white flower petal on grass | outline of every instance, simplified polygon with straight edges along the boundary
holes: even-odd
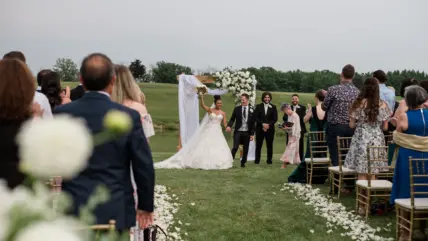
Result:
[[[49,222],[44,221],[31,224],[26,228],[20,232],[18,234],[15,240],[18,241],[59,241],[57,240],[66,241],[84,241],[83,237],[79,236],[76,231],[72,231],[72,227],[68,226],[63,223]]]
[[[314,232],[315,231],[311,229],[310,231],[313,235]]]
[[[17,137],[17,142],[19,145],[19,152],[21,163],[21,167],[24,172],[36,177],[43,178],[49,178],[53,176],[61,176],[66,179],[71,178],[87,166],[87,161],[91,154],[93,145],[92,138],[87,128],[82,120],[65,115],[60,115],[52,119],[37,119],[26,122],[21,129]]]
[[[370,226],[359,216],[355,215],[353,211],[347,211],[345,206],[340,203],[337,203],[320,193],[320,189],[313,189],[311,185],[291,184],[286,183],[281,189],[282,191],[286,191],[293,195],[297,195],[297,197],[303,201],[305,205],[313,207],[316,215],[326,219],[326,225],[329,230],[328,232],[333,232],[330,230],[339,228],[340,228],[346,231],[340,234],[343,237],[348,237],[354,240],[362,241],[375,240],[383,241],[390,240],[395,240],[392,238],[381,237],[375,233],[381,231],[379,228],[375,229]]]
[[[192,201],[191,206],[195,206],[195,203],[193,202]]]

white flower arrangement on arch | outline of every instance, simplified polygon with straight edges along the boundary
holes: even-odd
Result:
[[[236,103],[240,103],[240,96],[245,93],[250,96],[250,102],[253,106],[255,104],[256,96],[256,87],[257,81],[255,75],[251,75],[249,71],[238,71],[228,69],[218,72],[216,72],[214,76],[215,80],[215,84],[217,88],[230,90],[235,98]]]

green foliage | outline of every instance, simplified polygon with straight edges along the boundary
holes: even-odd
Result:
[[[58,58],[55,65],[54,65],[53,69],[60,74],[61,80],[66,82],[75,81],[78,79],[78,69],[77,65],[73,61],[73,60],[66,58]]]
[[[138,81],[143,81],[146,74],[146,67],[142,64],[141,60],[137,59],[130,63],[130,65],[129,68],[132,73],[134,78]]]
[[[189,67],[181,65],[175,63],[171,63],[163,61],[161,61],[156,63],[156,66],[153,67],[152,72],[152,77],[154,82],[161,83],[177,83],[177,81],[176,76],[182,73],[188,74],[192,74],[192,69]]]

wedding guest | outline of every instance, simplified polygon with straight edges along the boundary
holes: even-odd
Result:
[[[38,104],[33,104],[33,100],[35,93],[35,82],[32,73],[23,62],[15,59],[4,59],[0,61],[0,90],[2,90],[0,97],[0,154],[0,179],[5,179],[9,188],[13,188],[23,183],[26,177],[19,169],[19,157],[18,153],[19,147],[16,143],[16,137],[22,124],[35,115],[41,116],[40,107],[38,107],[38,113],[33,113],[31,106],[36,109]]]
[[[418,84],[428,92],[428,80],[426,80],[419,83],[421,84]],[[426,108],[427,110],[428,106],[428,101],[424,103],[424,108]]]
[[[146,106],[142,103],[143,101],[141,97],[142,93],[133,76],[129,68],[123,65],[115,65],[115,73],[117,78],[115,83],[113,87],[112,100],[116,102],[124,105],[139,112],[141,118],[141,122],[143,127],[144,133],[147,139],[155,134],[153,124],[151,118],[148,113]]]
[[[338,156],[337,137],[353,137],[354,129],[349,126],[350,119],[349,116],[349,109],[351,105],[357,98],[359,91],[352,83],[355,73],[355,68],[349,64],[343,67],[340,77],[340,84],[338,85],[331,86],[328,90],[322,106],[327,115],[327,125],[326,129],[327,141],[330,157],[333,166],[338,166]]]
[[[41,78],[41,87],[42,85],[41,91],[48,99],[50,106],[52,110],[61,105],[66,104],[71,102],[70,97],[70,90],[68,86],[67,86],[65,90],[65,94],[64,95],[61,86],[60,76],[57,72],[51,71],[49,72],[44,74]]]
[[[281,110],[287,117],[287,121],[279,128],[287,132],[288,136],[289,136],[285,151],[280,159],[283,163],[281,168],[285,168],[289,164],[299,164],[301,161],[299,154],[299,140],[301,136],[301,132],[300,119],[299,115],[293,111],[290,105],[286,103],[281,105]]]
[[[304,123],[310,122],[310,132],[315,132],[324,131],[326,126],[326,116],[325,112],[322,108],[322,104],[324,100],[325,95],[323,90],[318,90],[315,95],[315,100],[316,106],[312,106],[308,103],[308,111],[304,117]],[[297,182],[300,183],[306,183],[306,164],[303,158],[302,161],[299,165],[288,178],[289,183],[293,183]],[[309,138],[307,138],[307,147],[306,151],[305,158],[310,158]],[[312,155],[316,158],[327,157],[321,153],[316,153]],[[325,183],[325,178],[324,181],[320,181],[321,183]]]
[[[296,113],[299,117],[300,119],[300,123],[301,131],[299,139],[298,138],[299,144],[299,154],[300,160],[303,160],[304,148],[304,136],[307,131],[306,126],[304,122],[304,117],[306,114],[306,107],[304,106],[299,104],[299,97],[297,94],[293,94],[292,97],[291,104],[292,102],[291,109],[292,111]],[[283,121],[286,122],[288,121],[288,115],[285,114],[283,117]],[[287,143],[288,141],[288,134],[287,136]]]
[[[56,108],[54,113],[61,114],[68,114],[85,120],[90,131],[95,134],[99,133],[104,130],[104,116],[110,111],[114,110],[121,111],[129,115],[132,120],[132,127],[129,133],[116,139],[100,145],[94,148],[92,155],[88,161],[88,166],[78,176],[71,180],[63,182],[63,191],[69,194],[72,199],[71,213],[76,216],[80,213],[79,208],[87,203],[90,196],[98,186],[103,185],[107,187],[110,194],[110,200],[98,206],[95,210],[96,224],[106,224],[112,219],[116,220],[116,230],[124,232],[129,231],[130,227],[134,227],[137,219],[141,229],[145,229],[153,223],[154,195],[155,176],[152,156],[141,125],[141,118],[138,112],[129,108],[114,102],[110,100],[115,80],[114,65],[108,57],[103,54],[96,53],[85,57],[80,68],[81,82],[88,92],[79,100]],[[131,179],[130,167],[131,165],[137,188],[138,204],[136,212]]]
[[[261,156],[261,150],[263,145],[264,139],[266,139],[267,153],[267,163],[272,165],[273,148],[273,144],[275,133],[275,125],[278,119],[278,115],[276,106],[271,103],[272,99],[272,96],[270,92],[264,92],[262,95],[262,103],[258,104],[255,109],[256,129],[256,153],[255,164],[259,164]]]
[[[367,148],[370,146],[385,146],[385,138],[383,132],[387,130],[388,126],[388,120],[391,116],[391,112],[385,102],[380,99],[380,95],[378,81],[376,78],[368,78],[365,81],[361,91],[350,109],[350,127],[356,130],[352,138],[350,147],[345,160],[344,166],[357,172],[359,180],[367,180],[368,167],[367,166]],[[359,214],[364,215],[365,211],[364,207],[360,206],[358,210]],[[383,164],[387,165],[387,163],[380,163],[376,165],[378,166]],[[387,151],[383,155],[386,159],[387,155]],[[375,174],[378,170],[373,170]]]
[[[410,86],[417,85],[418,85],[418,81],[416,79],[412,78],[408,78],[404,80],[403,79],[400,89],[400,95],[403,99],[399,102],[399,106],[396,111],[394,115],[391,120],[391,123],[395,126],[397,126],[398,116],[399,116],[406,112],[408,108],[404,99],[404,96],[406,88]]]
[[[40,71],[39,72],[37,75],[37,83],[38,85],[36,91],[41,93],[42,79],[44,75],[52,71],[48,69],[44,69]]]
[[[373,77],[377,79],[379,84],[380,98],[380,99],[386,103],[388,107],[391,111],[394,109],[395,103],[395,91],[392,90],[386,86],[387,78],[387,76],[385,72],[381,70],[378,70],[373,73]]]
[[[52,111],[48,100],[45,95],[36,91],[36,88],[33,83],[29,88],[32,88],[35,92],[33,103],[37,103],[40,107],[42,112],[43,113],[41,118],[45,119],[52,118]],[[4,55],[3,59],[15,59],[20,61],[26,64],[26,59],[23,53],[19,51],[12,51]]]
[[[424,109],[423,105],[428,99],[428,93],[420,86],[413,85],[406,88],[404,99],[408,108],[407,112],[401,112],[398,118],[398,123],[396,131],[393,138],[395,143],[399,146],[398,155],[394,172],[393,183],[391,195],[391,203],[394,204],[396,199],[403,199],[410,198],[409,158],[409,157],[418,158],[428,158],[428,153],[425,148],[428,144],[428,110]],[[409,231],[402,229],[400,240],[409,240]],[[417,191],[428,192],[428,187],[419,187]],[[425,165],[424,174],[428,171],[428,167]],[[420,178],[419,181],[415,179],[415,184],[422,181]]]

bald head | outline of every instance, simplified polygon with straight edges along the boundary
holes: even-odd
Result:
[[[89,91],[102,91],[107,89],[111,85],[114,80],[114,67],[112,62],[106,55],[99,53],[95,53],[87,56],[83,61],[80,69],[81,79],[83,86]]]

